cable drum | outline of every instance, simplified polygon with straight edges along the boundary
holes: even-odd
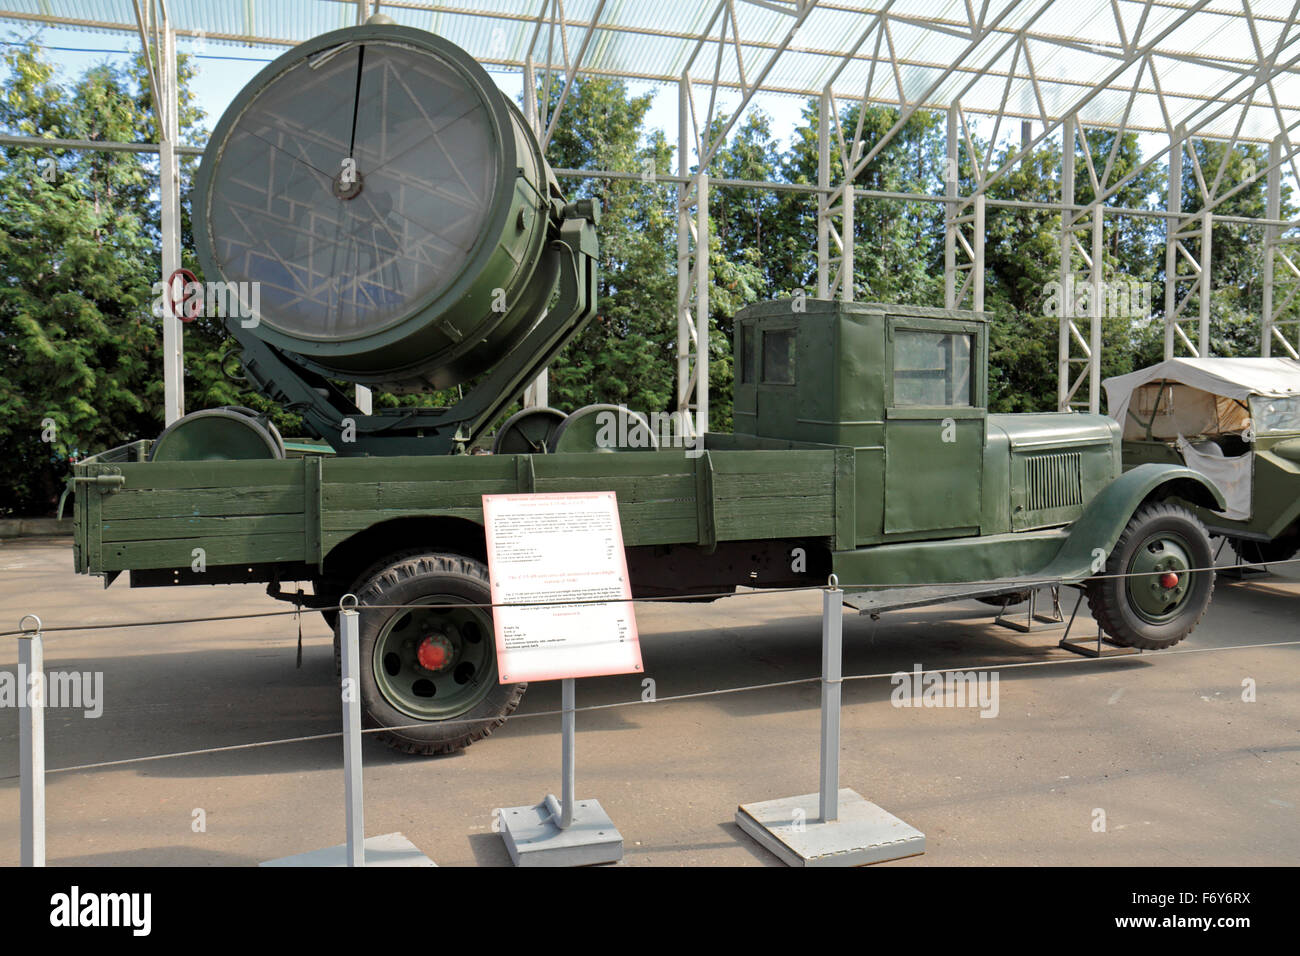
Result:
[[[209,141],[196,182],[195,238],[206,279],[258,285],[260,308],[251,332],[307,368],[332,377],[402,392],[441,389],[464,382],[500,361],[537,320],[555,284],[554,269],[540,268],[559,189],[526,122],[478,63],[459,48],[426,31],[388,24],[369,24],[328,33],[293,49],[266,67],[227,109]]]

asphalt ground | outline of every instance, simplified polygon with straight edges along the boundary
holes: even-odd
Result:
[[[1019,634],[994,624],[990,609],[974,601],[886,614],[878,622],[845,611],[845,675],[996,665],[997,716],[983,717],[979,707],[896,707],[889,677],[844,683],[841,782],[926,833],[927,853],[889,865],[1297,865],[1300,856],[1300,646],[1249,647],[1300,640],[1300,564],[1235,583],[1222,576],[1201,627],[1174,650],[1095,661],[1058,649],[1059,631]],[[625,838],[625,866],[780,865],[733,824],[736,805],[814,791],[818,780],[818,683],[668,701],[672,696],[817,677],[820,666],[820,594],[792,594],[746,594],[711,604],[640,604],[637,613],[646,670],[660,703],[643,703],[641,675],[580,680],[577,705],[630,704],[577,715],[577,796],[599,799]],[[47,765],[49,769],[338,732],[341,713],[329,631],[318,613],[303,614],[303,664],[295,668],[298,627],[293,616],[46,634],[46,669],[104,674],[102,716],[64,708],[47,711]],[[328,738],[48,775],[47,852],[51,865],[244,865],[340,843],[345,835],[341,742]],[[531,686],[515,719],[461,754],[442,758],[401,757],[371,737],[364,744],[366,833],[401,832],[441,865],[509,865],[507,853],[492,824],[492,808],[533,803],[559,788],[558,682]],[[256,585],[137,589],[74,574],[68,538],[0,541],[0,630],[33,611],[49,626],[113,623],[284,610]],[[0,864],[18,863],[18,710],[0,709]],[[0,638],[0,671],[16,672],[17,643]],[[1092,624],[1083,606],[1075,635]]]

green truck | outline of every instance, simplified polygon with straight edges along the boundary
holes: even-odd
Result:
[[[1300,360],[1262,356],[1258,358],[1174,358],[1136,372],[1104,380],[1110,413],[1121,424],[1125,467],[1171,463],[1193,468],[1214,483],[1226,500],[1225,508],[1197,511],[1209,531],[1228,540],[1243,562],[1266,564],[1291,560],[1300,549]]]
[[[1208,535],[1188,506],[1223,507],[1214,483],[1178,464],[1149,464],[1121,473],[1119,426],[1103,415],[987,413],[987,323],[973,312],[798,299],[755,304],[735,316],[735,433],[692,436],[686,447],[610,438],[600,419],[614,414],[622,437],[647,424],[627,411],[527,409],[496,430],[495,454],[475,453],[536,374],[595,311],[596,204],[566,201],[523,118],[468,54],[426,32],[375,22],[312,39],[266,67],[222,117],[206,150],[195,192],[195,241],[206,278],[260,291],[260,303],[227,319],[249,382],[302,417],[315,443],[284,443],[258,415],[238,408],[193,413],[163,433],[75,464],[75,570],[140,587],[266,582],[271,597],[300,600],[295,582],[312,582],[306,601],[330,617],[348,592],[360,600],[365,718],[392,745],[409,753],[450,753],[490,733],[517,705],[525,687],[498,682],[480,497],[491,493],[616,492],[634,594],[706,599],[738,589],[824,585],[833,572],[847,591],[922,583],[967,586],[969,595],[1011,599],[1033,585],[1078,584],[1113,641],[1152,650],[1181,641],[1202,617],[1213,590]],[[364,414],[339,381],[404,392],[463,385],[462,400],[448,407],[404,406]]]

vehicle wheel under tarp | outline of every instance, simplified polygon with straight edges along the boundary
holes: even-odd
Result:
[[[987,605],[999,608],[1006,608],[1018,605],[1028,601],[1032,592],[1027,590],[977,597],[976,600]]]
[[[1251,564],[1266,564],[1286,561],[1295,556],[1300,549],[1300,538],[1290,536],[1265,542],[1238,538],[1230,539],[1233,547],[1242,563]]]
[[[1086,590],[1090,611],[1115,644],[1155,651],[1172,646],[1187,636],[1203,617],[1214,588],[1214,573],[1211,569],[1213,562],[1209,537],[1199,520],[1186,508],[1167,502],[1144,504],[1131,518],[1110,554],[1101,576],[1087,581]]]
[[[377,736],[396,749],[413,754],[440,754],[458,751],[490,734],[516,709],[527,684],[499,684],[491,607],[473,607],[491,603],[487,568],[481,561],[453,554],[425,553],[395,557],[362,576],[355,591],[359,605],[360,690],[366,725],[389,729]]]

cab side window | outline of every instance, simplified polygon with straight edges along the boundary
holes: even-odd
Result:
[[[946,406],[969,407],[973,404],[972,355],[974,343],[970,334],[896,329],[894,335],[894,405],[899,406]]]

